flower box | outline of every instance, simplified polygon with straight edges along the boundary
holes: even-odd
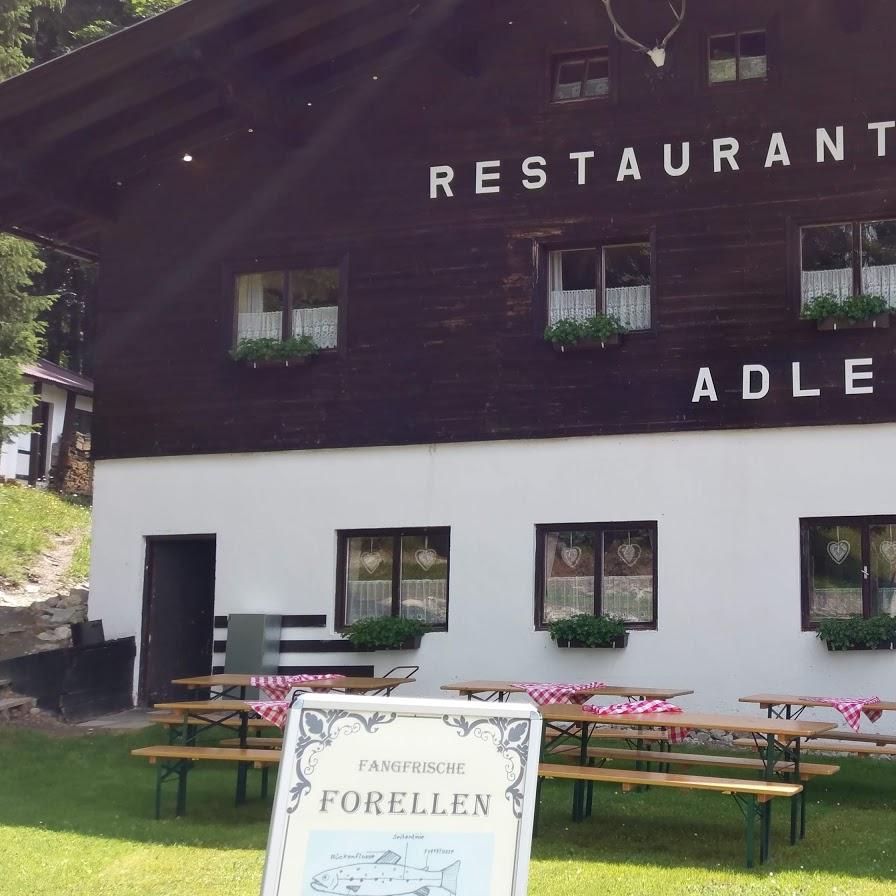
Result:
[[[360,647],[356,648],[359,652],[363,652],[409,650],[415,650],[420,648],[422,643],[422,635],[409,638],[399,645],[393,646]]]
[[[883,641],[874,646],[862,645],[851,645],[843,647],[834,647],[830,641],[825,641],[827,649],[832,652],[871,651],[875,651],[886,650],[891,651],[896,649],[896,643],[889,641]]]
[[[627,646],[630,633],[626,632],[625,634],[613,639],[610,643],[591,646],[581,641],[558,638],[556,642],[558,647],[563,648],[609,649],[620,649]]]
[[[283,368],[304,366],[310,363],[314,356],[307,356],[299,357],[288,359],[243,360],[237,362],[248,368]]]
[[[854,320],[844,317],[834,316],[821,319],[817,321],[817,327],[819,331],[828,331],[885,328],[890,328],[891,313],[888,311],[870,318],[862,320]]]
[[[614,346],[619,346],[622,340],[620,334],[615,334],[602,340],[581,340],[578,342],[570,344],[552,343],[555,351],[559,353],[573,353],[597,350]]]

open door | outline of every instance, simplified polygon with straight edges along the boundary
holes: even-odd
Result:
[[[147,538],[139,693],[139,702],[144,705],[185,698],[184,689],[171,685],[172,679],[211,673],[213,644],[216,543],[214,535]]]

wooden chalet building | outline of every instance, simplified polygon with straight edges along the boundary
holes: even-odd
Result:
[[[864,0],[691,0],[658,65],[622,35],[651,46],[675,24],[664,1],[617,0],[618,36],[601,0],[189,0],[176,9],[0,85],[0,227],[101,263],[95,361],[95,528],[90,611],[110,636],[138,635],[138,695],[153,698],[173,674],[224,666],[229,614],[282,614],[281,669],[419,667],[417,692],[433,693],[449,679],[588,680],[694,687],[700,708],[729,708],[746,692],[876,694],[894,674],[892,651],[828,652],[814,630],[828,616],[896,613],[896,332],[885,313],[863,326],[824,330],[800,313],[818,295],[873,294],[896,306],[896,113],[889,86],[896,4]],[[418,617],[435,627],[414,653],[353,652],[338,632],[355,619],[388,614]],[[625,649],[559,649],[546,624],[574,612],[623,615],[631,625]],[[561,353],[543,336],[549,323],[613,314],[627,328],[621,338]],[[310,337],[322,350],[307,362],[249,365],[230,356],[241,339]]]

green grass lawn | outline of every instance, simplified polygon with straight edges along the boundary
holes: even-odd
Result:
[[[0,577],[16,583],[20,583],[39,554],[52,546],[52,536],[73,535],[76,539],[76,547],[71,566],[65,574],[67,580],[73,582],[86,580],[89,574],[90,510],[51,492],[14,485],[0,486]]]
[[[166,817],[158,823],[153,817],[154,769],[127,754],[133,746],[164,742],[158,729],[138,734],[59,738],[10,728],[0,729],[0,894],[39,896],[76,894],[132,896],[258,896],[270,809],[257,798],[238,810],[232,804],[235,774],[232,769],[199,767],[190,774],[188,816],[174,820],[172,787],[166,794]],[[785,805],[778,806],[771,863],[751,872],[743,867],[743,827],[734,801],[721,795],[652,790],[624,795],[607,786],[596,790],[594,818],[576,826],[569,821],[569,786],[556,781],[546,785],[541,834],[534,843],[530,892],[539,896],[651,896],[699,896],[703,894],[801,896],[819,894],[891,896],[896,889],[896,763],[844,760],[841,775],[815,783],[809,813],[808,839],[796,848],[788,846]],[[257,797],[258,772],[250,776],[250,792]]]

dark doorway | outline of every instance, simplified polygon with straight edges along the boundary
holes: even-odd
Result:
[[[40,400],[32,411],[32,424],[39,425],[39,430],[33,433],[31,439],[31,452],[29,470],[29,481],[32,485],[44,478],[47,472],[52,416],[52,404]]]
[[[147,538],[139,692],[139,699],[142,705],[185,698],[185,690],[171,684],[172,679],[211,673],[213,641],[216,544],[215,535]]]

